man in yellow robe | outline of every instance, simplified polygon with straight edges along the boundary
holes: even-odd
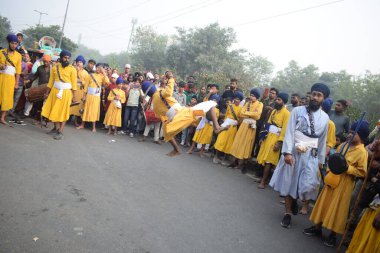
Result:
[[[60,62],[58,63],[52,68],[49,80],[47,93],[45,95],[47,98],[42,109],[41,115],[54,123],[54,128],[48,133],[53,135],[55,140],[61,140],[63,137],[63,132],[66,122],[69,118],[70,114],[70,105],[72,102],[76,102],[77,78],[77,71],[70,63],[71,52],[63,49],[60,55]]]
[[[260,90],[256,88],[250,90],[250,98],[245,104],[241,110],[240,115],[242,122],[235,136],[235,138],[231,148],[231,155],[235,157],[235,165],[237,161],[238,166],[235,168],[241,169],[241,173],[246,173],[246,169],[244,165],[248,160],[251,156],[255,140],[256,134],[256,122],[261,116],[263,108],[263,103],[258,100],[260,97]]]
[[[218,133],[224,129],[218,124],[218,121],[215,108],[216,104],[214,101],[209,101],[198,104],[193,107],[181,107],[178,103],[172,96],[175,82],[172,72],[168,71],[165,74],[167,85],[163,90],[157,90],[154,84],[150,82],[143,82],[142,87],[143,92],[147,94],[148,96],[153,98],[152,100],[154,112],[156,116],[160,117],[163,123],[164,133],[164,140],[172,145],[173,149],[170,153],[166,154],[169,156],[179,155],[181,152],[180,148],[174,138],[178,133],[189,126],[198,118],[204,116],[213,122],[213,128],[215,133]]]
[[[338,183],[333,185],[328,180],[329,175],[326,175],[325,184],[317,200],[310,217],[310,219],[316,225],[304,230],[304,234],[311,236],[313,235],[320,236],[322,235],[322,226],[331,231],[330,235],[324,239],[324,244],[329,247],[334,247],[336,243],[336,234],[343,234],[346,226],[352,192],[355,186],[356,178],[364,178],[367,170],[368,153],[364,146],[363,142],[369,136],[369,123],[364,120],[358,131],[355,135],[351,146],[342,144],[337,150],[338,153],[343,148],[345,152],[348,147],[348,151],[345,157],[346,159],[348,168],[346,172],[338,176],[339,178]],[[350,133],[347,139],[350,140],[358,123],[356,122],[352,124]]]
[[[285,106],[288,100],[289,94],[282,92],[280,92],[274,102],[274,109],[271,113],[268,122],[264,125],[267,132],[267,136],[261,136],[261,145],[259,153],[257,158],[257,162],[263,166],[264,166],[264,170],[262,179],[258,187],[260,189],[264,189],[268,182],[269,174],[271,169],[274,169],[278,162],[280,157],[280,152],[285,134],[287,125],[290,117],[290,113]]]
[[[70,111],[70,115],[74,115],[75,117],[75,122],[76,126],[79,126],[78,120],[81,119],[83,113],[85,97],[85,93],[84,90],[90,81],[90,77],[88,73],[84,68],[86,62],[85,58],[81,55],[80,55],[75,60],[76,64],[77,74],[77,96],[79,103],[80,104],[71,107]]]
[[[220,133],[217,138],[216,143],[215,141],[214,147],[216,150],[216,154],[213,160],[214,163],[220,163],[223,165],[228,165],[230,164],[226,158],[231,152],[231,147],[234,141],[238,129],[240,113],[242,107],[240,103],[244,98],[243,93],[238,91],[238,92],[234,93],[233,103],[227,104],[227,109],[224,121],[222,126],[226,126],[229,125],[229,129]],[[225,156],[223,162],[220,158],[222,152]]]
[[[18,89],[18,85],[21,71],[22,59],[21,54],[16,51],[18,44],[18,39],[16,35],[12,34],[8,34],[7,39],[9,46],[7,49],[2,49],[0,55],[0,98],[1,116],[0,123],[5,125],[9,125],[6,121],[7,112],[13,108],[14,102],[14,93],[15,89]]]

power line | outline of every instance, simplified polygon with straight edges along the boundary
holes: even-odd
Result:
[[[305,8],[295,10],[287,12],[282,13],[275,15],[262,18],[246,22],[231,26],[234,27],[243,26],[249,24],[261,22],[267,20],[274,19],[279,17],[286,16],[293,14],[310,10],[334,4],[345,1],[346,0],[336,0],[338,1],[334,1],[326,3],[313,6]]]

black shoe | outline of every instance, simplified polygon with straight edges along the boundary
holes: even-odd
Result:
[[[55,128],[53,129],[46,133],[46,134],[51,135],[56,135],[58,132]]]
[[[312,226],[312,227],[304,229],[303,233],[306,235],[311,236],[322,236],[322,231],[321,229],[317,229],[316,226]]]
[[[336,236],[334,234],[330,234],[327,238],[324,239],[324,245],[328,247],[335,247],[336,245]]]
[[[246,174],[247,172],[247,168],[246,170],[245,165],[241,170],[242,175],[243,174]]]
[[[285,214],[281,222],[281,226],[285,228],[291,228],[291,215],[289,214]]]
[[[298,213],[298,206],[297,199],[293,199],[291,209],[293,215],[297,215]]]

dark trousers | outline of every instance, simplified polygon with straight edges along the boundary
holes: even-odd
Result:
[[[122,130],[127,131],[125,130],[129,129],[130,133],[136,134],[136,128],[138,112],[138,106],[126,106],[125,109],[124,119],[123,121],[124,129]]]

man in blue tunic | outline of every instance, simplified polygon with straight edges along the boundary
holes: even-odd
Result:
[[[330,91],[327,85],[322,82],[317,82],[311,88],[311,98],[307,106],[300,106],[293,109],[291,113],[284,138],[280,161],[277,166],[270,182],[270,186],[280,193],[281,196],[285,197],[285,213],[281,225],[286,228],[290,228],[291,224],[291,214],[296,215],[298,212],[297,199],[304,200],[315,200],[317,197],[320,183],[319,174],[319,168],[325,161],[327,132],[328,128],[329,117],[321,108],[322,102],[329,96]]]

